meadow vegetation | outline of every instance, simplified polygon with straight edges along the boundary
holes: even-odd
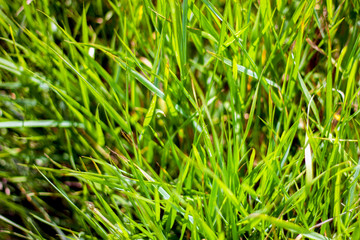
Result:
[[[172,239],[360,239],[360,175],[359,61],[360,57],[360,3],[356,0],[308,0],[304,1],[268,0],[153,0],[86,0],[40,1],[0,0],[0,239]]]

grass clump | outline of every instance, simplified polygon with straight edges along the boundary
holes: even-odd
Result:
[[[174,1],[158,0],[54,1],[1,1],[0,6],[0,107],[0,205],[0,235],[2,239],[281,239],[360,239],[359,204],[359,112],[360,7],[358,1],[270,1],[192,0]]]

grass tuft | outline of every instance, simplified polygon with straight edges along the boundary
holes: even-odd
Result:
[[[357,1],[323,0],[292,1],[172,0],[40,1],[0,1],[0,239],[11,239],[278,239],[360,239],[359,203],[360,177],[360,120],[359,116],[360,86],[359,62],[360,58],[359,18],[360,6]]]

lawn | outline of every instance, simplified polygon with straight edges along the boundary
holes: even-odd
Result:
[[[360,239],[360,70],[360,2],[356,0],[306,0],[302,1],[272,0],[71,0],[54,1],[44,0],[0,0],[0,239],[190,239],[194,240],[243,239]]]

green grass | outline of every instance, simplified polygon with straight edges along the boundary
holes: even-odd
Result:
[[[9,239],[236,239],[360,239],[360,149],[360,73],[360,5],[359,1],[288,1],[176,0],[18,1],[0,1],[0,239]]]

